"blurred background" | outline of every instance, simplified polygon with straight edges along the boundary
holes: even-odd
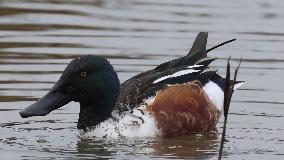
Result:
[[[44,95],[59,77],[66,66],[72,59],[80,55],[95,54],[108,58],[113,65],[122,82],[134,75],[152,68],[161,63],[184,55],[188,52],[198,32],[203,31],[209,31],[208,48],[232,38],[238,39],[234,42],[210,52],[209,56],[220,58],[211,65],[218,67],[220,75],[224,75],[227,57],[232,56],[232,66],[236,66],[239,58],[243,57],[238,79],[247,81],[245,85],[234,94],[229,117],[227,131],[227,139],[224,150],[224,159],[236,160],[243,159],[284,159],[284,105],[283,95],[284,87],[283,83],[284,59],[284,1],[280,0],[269,1],[265,0],[240,0],[236,1],[207,0],[201,1],[183,0],[52,0],[0,0],[0,149],[1,159],[135,159],[216,159],[218,154],[220,135],[223,117],[218,125],[218,133],[171,138],[135,138],[101,139],[80,136],[76,128],[79,109],[79,103],[71,103],[45,117],[36,117],[22,120],[17,112]]]

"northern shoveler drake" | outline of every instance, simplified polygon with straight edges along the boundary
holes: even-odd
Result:
[[[94,55],[81,56],[71,61],[64,71],[61,77],[44,97],[28,107],[20,111],[20,115],[24,118],[35,116],[43,116],[48,114],[52,111],[61,107],[72,101],[80,102],[80,110],[77,128],[86,131],[93,131],[95,136],[121,135],[126,136],[172,136],[206,132],[214,130],[219,119],[223,104],[225,79],[217,74],[217,69],[207,66],[217,58],[207,57],[207,53],[216,47],[206,50],[208,33],[202,32],[198,34],[192,47],[188,54],[183,57],[164,63],[151,70],[139,74],[120,84],[118,77],[112,66],[105,58]]]

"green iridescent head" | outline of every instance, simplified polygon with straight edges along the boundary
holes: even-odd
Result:
[[[75,101],[80,103],[80,113],[79,117],[78,128],[83,129],[101,121],[110,115],[113,108],[115,104],[119,94],[119,88],[120,84],[116,73],[111,65],[105,58],[99,56],[91,55],[86,56],[82,56],[71,61],[64,71],[61,77],[46,95],[38,101],[21,111],[20,114],[23,118],[34,116],[43,116],[60,107],[63,106],[71,101]]]

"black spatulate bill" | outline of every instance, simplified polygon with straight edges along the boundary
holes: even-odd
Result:
[[[46,95],[36,102],[24,109],[19,112],[22,118],[27,118],[33,116],[44,116],[48,114],[52,111],[59,108],[68,103],[72,100],[72,95],[62,92],[61,87],[60,87],[62,84],[62,80],[60,79],[52,88]]]

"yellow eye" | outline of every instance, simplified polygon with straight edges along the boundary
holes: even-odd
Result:
[[[86,77],[87,75],[87,73],[86,72],[82,72],[80,73],[81,77]]]

